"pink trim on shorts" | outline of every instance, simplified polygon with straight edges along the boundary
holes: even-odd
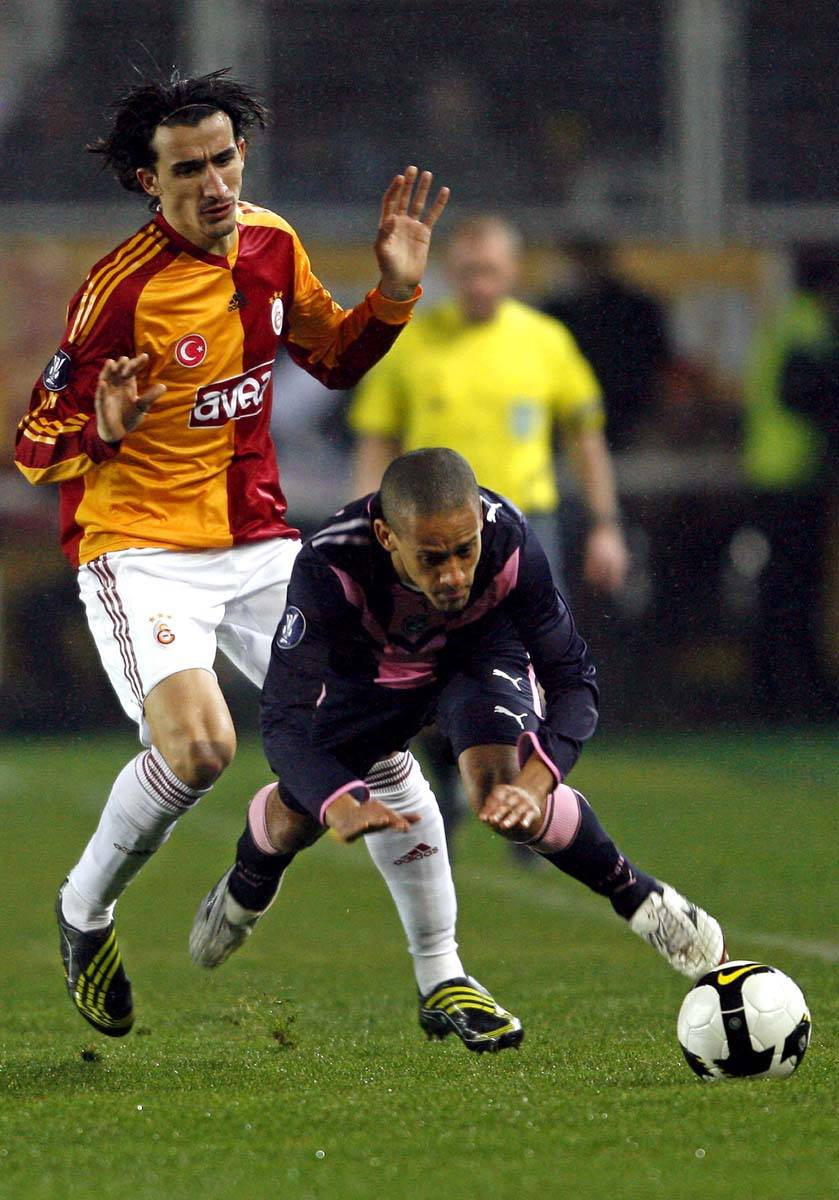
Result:
[[[562,784],[562,773],[554,762],[550,759],[542,748],[537,736],[533,731],[525,731],[518,737],[517,747],[519,765],[521,769],[534,752],[553,775],[557,786]],[[529,745],[530,749],[526,750]]]
[[[582,813],[577,793],[567,785],[561,784],[548,796],[545,817],[541,829],[534,839],[527,842],[531,849],[543,854],[549,854],[564,850],[573,842],[579,829]]]
[[[248,824],[255,843],[262,852],[271,855],[276,855],[281,853],[269,839],[267,825],[267,799],[277,784],[269,784],[258,790],[252,799],[248,811]]]
[[[342,795],[348,792],[355,791],[359,791],[363,794],[356,798],[363,802],[369,799],[369,790],[363,780],[354,780],[342,786],[334,791],[322,804],[319,811],[319,819],[321,824],[325,824],[325,813],[329,806]]]

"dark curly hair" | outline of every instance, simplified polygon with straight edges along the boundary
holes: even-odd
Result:
[[[157,159],[151,142],[159,125],[195,125],[218,110],[226,113],[231,120],[234,136],[237,140],[255,126],[265,128],[269,111],[244,84],[230,77],[229,67],[199,76],[184,79],[176,69],[167,82],[147,81],[130,89],[118,97],[110,107],[115,113],[111,130],[106,137],[97,139],[85,148],[92,153],[101,154],[105,165],[113,170],[122,186],[131,192],[144,193],[136,175],[137,168],[154,168]]]

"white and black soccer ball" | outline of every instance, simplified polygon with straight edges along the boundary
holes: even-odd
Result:
[[[790,1076],[801,1063],[810,1041],[811,1020],[804,994],[790,977],[770,965],[744,960],[728,961],[701,977],[684,999],[678,1016],[677,1033],[682,1050],[691,1069],[704,1080],[755,1077],[781,1079]]]

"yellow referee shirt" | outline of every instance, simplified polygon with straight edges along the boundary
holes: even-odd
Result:
[[[526,512],[552,512],[558,501],[553,462],[552,430],[555,423],[564,432],[603,427],[604,419],[599,384],[568,330],[557,321],[513,299],[505,299],[490,322],[467,322],[454,300],[415,317],[385,357],[361,380],[350,410],[350,423],[357,434],[397,439],[403,452],[427,446],[448,446],[468,459],[481,483],[505,495]]]

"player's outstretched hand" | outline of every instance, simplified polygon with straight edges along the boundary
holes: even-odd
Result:
[[[156,384],[138,394],[137,377],[145,372],[149,361],[148,355],[144,353],[134,358],[123,356],[117,359],[107,359],[100,372],[95,393],[95,408],[98,434],[102,440],[108,443],[116,443],[139,425],[154,402],[166,392],[166,385]]]
[[[541,807],[537,799],[529,792],[523,788],[512,784],[499,784],[494,787],[487,798],[480,812],[480,820],[489,825],[504,837],[514,840],[522,840],[535,836],[538,831],[541,817]]]
[[[325,823],[333,830],[339,841],[349,843],[364,835],[388,828],[406,833],[420,817],[414,813],[400,814],[374,798],[360,804],[348,792],[335,800],[326,810]]]
[[[425,209],[432,181],[432,174],[428,171],[419,172],[417,166],[408,166],[404,173],[395,177],[383,197],[379,229],[375,244],[375,251],[381,273],[380,289],[386,297],[396,300],[406,300],[412,297],[425,271],[433,227],[445,208],[450,194],[448,187],[440,188],[434,201],[426,214]]]

